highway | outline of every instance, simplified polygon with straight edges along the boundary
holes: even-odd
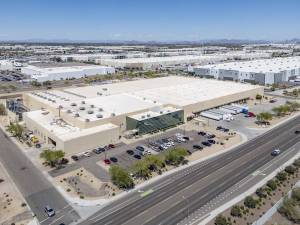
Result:
[[[34,166],[34,165],[16,144],[12,142],[0,128],[0,160],[3,165],[21,193],[40,222],[41,225],[52,224],[58,224],[59,221],[68,224],[79,219],[78,215],[63,197],[49,181],[45,177],[39,169]],[[57,215],[49,219],[44,212],[44,208],[47,204],[54,208]]]
[[[300,117],[297,117],[245,143],[228,152],[222,154],[207,161],[200,163],[168,176],[144,188],[145,191],[151,190],[150,194],[143,196],[138,192],[134,192],[123,198],[107,206],[83,222],[82,225],[93,224],[111,224],[116,225],[120,224],[135,225],[140,225],[144,224],[151,225],[168,225],[177,224],[189,214],[201,207],[214,198],[273,159],[270,153],[274,148],[280,148],[283,152],[300,141],[300,135],[293,134],[295,130],[300,128]]]

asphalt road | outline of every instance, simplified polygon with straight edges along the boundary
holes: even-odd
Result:
[[[121,224],[140,225],[144,224],[151,225],[169,225],[176,224],[186,217],[190,213],[196,210],[218,195],[226,190],[274,158],[269,153],[275,148],[279,148],[283,151],[285,151],[296,143],[300,141],[300,135],[293,134],[295,130],[300,128],[300,117],[297,117],[266,133],[245,143],[228,152],[218,156],[206,162],[203,162],[181,171],[166,177],[162,180],[148,186],[145,190],[151,190],[150,194],[143,196],[137,192],[132,193],[106,207],[81,224],[111,224],[116,225]]]
[[[65,224],[69,224],[74,221],[79,219],[78,215],[53,186],[45,177],[39,169],[35,167],[33,163],[29,160],[19,147],[13,143],[0,128],[0,160],[24,197],[32,210],[42,225],[51,224],[58,224],[58,222],[64,222]],[[56,215],[50,219],[44,214],[44,207],[49,204],[56,211]]]

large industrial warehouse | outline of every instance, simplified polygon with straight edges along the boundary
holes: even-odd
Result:
[[[30,65],[21,68],[22,73],[30,76],[34,80],[40,82],[58,80],[71,79],[75,78],[75,79],[87,76],[91,76],[99,74],[103,75],[106,74],[110,74],[115,73],[115,69],[113,67],[101,66],[97,65],[77,64],[65,64],[67,63],[60,64],[38,63],[40,64]]]
[[[161,78],[137,80],[110,84],[80,87],[38,92],[25,93],[23,97],[24,104],[30,111],[24,114],[24,120],[28,129],[32,130],[43,142],[54,145],[57,149],[61,149],[70,154],[85,151],[97,147],[119,142],[119,138],[126,132],[133,130],[139,134],[151,133],[170,128],[185,122],[187,118],[204,110],[255,96],[257,94],[263,94],[263,87],[248,84],[244,84],[228,81],[221,81],[206,79],[170,76]]]
[[[263,85],[286,82],[300,75],[300,57],[289,57],[285,58],[276,58],[270,59],[258,60],[239,62],[235,62],[220,64],[211,65],[199,66],[194,67],[194,71],[195,75],[211,77],[218,79],[233,80],[238,80],[248,82],[254,82]]]

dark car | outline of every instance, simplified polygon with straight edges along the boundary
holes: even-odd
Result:
[[[198,145],[193,145],[193,148],[200,150],[204,149],[203,148],[202,146]]]
[[[207,138],[211,139],[217,137],[213,134],[207,134]]]
[[[114,163],[118,162],[118,159],[115,157],[110,157],[110,161],[114,162]]]
[[[134,155],[134,151],[132,150],[127,150],[126,153],[130,155]]]
[[[201,131],[197,133],[199,134],[197,135],[205,136],[206,134],[206,132]]]
[[[202,143],[204,146],[208,146],[208,147],[212,145],[207,141],[203,141]]]
[[[139,155],[134,155],[134,158],[139,159],[141,159],[141,156]]]
[[[211,139],[207,140],[207,142],[209,142],[211,144],[215,144],[217,142],[215,140]]]
[[[44,210],[48,217],[51,217],[55,215],[55,212],[53,208],[51,208],[48,204],[44,209]]]
[[[229,129],[227,128],[223,128],[224,133],[225,132],[229,132]]]
[[[75,155],[71,156],[71,157],[74,161],[78,161],[79,159],[79,157]]]
[[[62,158],[60,162],[62,164],[68,164],[69,162],[69,160],[65,158]]]
[[[140,146],[137,146],[136,149],[140,151],[144,151],[144,147]]]
[[[109,144],[108,147],[111,148],[115,148],[115,145],[113,144]]]
[[[300,130],[296,130],[295,133],[296,134],[300,134]]]
[[[184,136],[183,139],[187,140],[187,141],[191,139],[187,136]]]
[[[222,126],[218,126],[217,125],[216,130],[222,130],[224,128]]]

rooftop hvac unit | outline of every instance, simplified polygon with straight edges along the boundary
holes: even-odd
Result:
[[[92,110],[88,110],[87,114],[88,113],[89,114],[93,114],[95,112]]]
[[[147,100],[146,99],[144,96],[143,100]]]
[[[85,101],[81,101],[82,104],[85,104]]]
[[[77,106],[77,104],[75,103],[71,103],[71,106]]]
[[[71,110],[69,109],[65,112],[70,113],[71,113]]]
[[[56,103],[56,100],[52,100],[53,103]]]
[[[64,101],[69,101],[69,99],[65,99]]]
[[[105,91],[109,90],[107,88],[103,88],[104,92]]]
[[[150,114],[147,114],[147,117],[150,117]]]
[[[96,117],[99,118],[103,118],[103,115],[101,114],[97,114]]]
[[[75,113],[74,116],[75,117],[79,117],[79,113]]]
[[[79,107],[80,110],[85,110],[85,107]]]
[[[98,111],[101,112],[103,111],[103,108],[99,108]]]
[[[85,120],[85,122],[89,122],[90,121],[87,117]]]
[[[97,92],[97,95],[102,96],[102,93],[101,92]]]
[[[93,103],[92,105],[90,105],[91,108],[95,108],[94,107]]]
[[[140,117],[143,119],[146,117],[143,115]]]
[[[117,115],[115,113],[111,113],[112,118],[113,117]]]
[[[160,111],[160,114],[163,114],[163,111]]]

